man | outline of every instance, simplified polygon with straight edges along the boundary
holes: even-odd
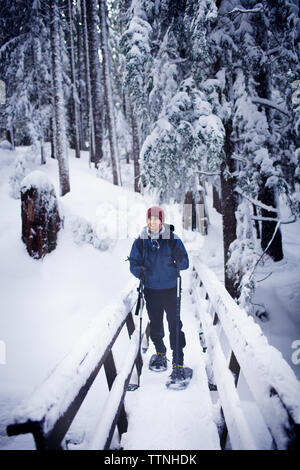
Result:
[[[157,354],[151,359],[150,368],[157,371],[167,370],[166,348],[163,341],[164,334],[163,319],[164,310],[166,311],[169,333],[170,344],[173,355],[173,369],[171,379],[184,379],[183,358],[184,360],[183,349],[186,343],[181,321],[179,319],[179,345],[176,344],[176,318],[177,296],[177,269],[182,270],[189,268],[189,261],[187,253],[183,244],[179,237],[173,233],[174,227],[164,223],[164,212],[160,207],[154,206],[147,210],[147,225],[143,230],[141,234],[133,243],[129,259],[131,274],[144,281],[144,295],[150,323],[150,337],[154,344]]]

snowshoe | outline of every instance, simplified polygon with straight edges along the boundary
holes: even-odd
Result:
[[[152,355],[152,356],[149,363],[149,369],[156,372],[162,372],[167,370],[167,359],[165,354],[159,353]]]
[[[168,381],[166,382],[166,386],[168,389],[177,390],[181,390],[186,389],[189,384],[193,374],[193,370],[192,369],[188,367],[178,366],[173,366],[173,370]]]

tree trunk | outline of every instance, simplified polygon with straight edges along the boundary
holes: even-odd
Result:
[[[12,125],[10,128],[6,129],[6,138],[10,143],[12,147],[12,151],[13,150],[15,149],[14,134],[14,130]]]
[[[256,219],[254,225],[255,227],[257,239],[260,239],[261,237],[259,223],[258,219],[257,221]],[[255,204],[252,204],[253,211],[253,215],[255,216],[259,215],[257,213],[257,208]]]
[[[40,145],[41,153],[41,165],[47,164],[46,163],[45,149],[44,146],[44,139],[42,136],[41,141],[41,147]]]
[[[230,119],[225,125],[225,139],[224,143],[225,159],[221,166],[221,183],[222,205],[223,235],[224,261],[224,271],[225,287],[229,293],[234,298],[238,298],[238,287],[234,285],[234,281],[227,275],[227,268],[229,257],[229,249],[230,245],[236,238],[236,221],[235,214],[237,207],[237,197],[234,192],[234,188],[236,183],[236,178],[228,173],[232,174],[235,169],[235,161],[230,157],[233,153],[233,144],[231,140],[232,128],[232,122]]]
[[[213,208],[220,214],[222,214],[222,205],[219,191],[219,187],[215,184],[214,183],[212,187],[213,193]]]
[[[51,0],[51,43],[53,72],[53,88],[56,129],[56,147],[59,170],[60,189],[61,197],[70,191],[69,172],[67,151],[66,138],[65,107],[63,92],[62,75],[60,49],[59,22],[59,12],[57,0]]]
[[[195,218],[196,220],[195,213],[195,207],[193,195],[192,191],[187,191],[185,195],[184,203],[183,218],[183,228],[186,230],[193,230],[194,227],[195,229]]]
[[[84,30],[82,16],[82,11],[81,2],[78,1],[76,11],[75,9],[76,23],[76,34],[77,56],[77,61],[76,65],[78,82],[78,87],[77,89],[79,102],[78,106],[79,122],[80,150],[87,150],[86,141],[87,139],[86,134],[86,130],[88,127],[88,122],[89,121],[85,122],[85,116],[89,115],[86,111],[88,108],[88,102],[85,98],[86,94],[82,90],[86,87],[86,83],[83,88],[82,83],[85,82],[85,68],[84,47]]]
[[[277,222],[262,221],[261,230],[261,246],[264,251],[270,243],[266,253],[272,257],[274,261],[279,261],[283,259],[282,237],[280,227],[277,227],[276,233],[272,242],[271,242]],[[272,102],[271,83],[272,71],[270,62],[266,61],[259,69],[259,73],[254,77],[257,84],[256,89],[260,98],[264,98]],[[267,177],[262,174],[259,192],[259,199],[265,204],[277,208],[277,188],[274,186],[270,187],[266,187]],[[257,23],[257,41],[267,54],[269,47],[269,36],[264,33],[267,30],[268,20],[262,12]],[[273,137],[274,131],[273,115],[274,111],[270,107],[266,107],[265,111],[270,137],[268,144],[268,151],[273,161],[275,160],[276,150]],[[276,218],[276,213],[263,210],[261,213],[263,217]]]
[[[283,259],[282,238],[280,230],[278,226],[274,237],[274,234],[277,224],[276,222],[266,221],[262,221],[261,240],[261,245],[263,250],[265,250],[268,255],[271,256],[274,261],[279,261]],[[275,197],[274,188],[269,188],[264,185],[260,190],[259,198],[263,203],[275,208],[276,208],[276,204]],[[273,212],[270,212],[262,208],[261,213],[262,217],[271,218],[276,218],[277,214]],[[274,238],[271,244],[270,241]],[[268,246],[270,242],[270,246]],[[266,251],[267,246],[268,248]]]
[[[94,127],[95,151],[95,165],[98,169],[98,165],[103,156],[102,148],[103,134],[103,121],[102,117],[103,105],[103,100],[101,84],[99,53],[98,20],[96,0],[86,0],[87,24],[90,66],[91,93],[92,97],[92,107]]]
[[[73,109],[74,117],[72,120],[74,139],[73,146],[74,144],[76,158],[80,158],[80,144],[79,123],[78,100],[77,96],[76,83],[75,60],[74,46],[73,31],[73,16],[71,0],[68,0],[68,14],[69,30],[70,52],[71,73],[72,89]]]
[[[86,84],[86,92],[87,96],[86,98],[88,105],[88,118],[89,140],[89,156],[90,162],[95,162],[95,143],[94,124],[92,103],[91,80],[90,68],[89,47],[88,37],[87,20],[86,4],[86,0],[81,0],[82,12],[82,19],[84,35],[84,52],[86,76],[85,78]]]
[[[38,139],[40,143],[41,166],[42,165],[46,164],[46,158],[44,150],[44,131],[43,120],[41,110],[41,101],[42,89],[39,74],[35,74],[34,79],[34,87],[37,94],[37,105],[36,114],[39,119],[39,132]],[[34,70],[38,70],[39,66],[39,42],[36,37],[33,42],[32,52],[33,66]]]
[[[51,152],[51,157],[52,159],[56,159],[56,134],[55,123],[55,119],[56,118],[52,117],[50,119],[50,134]],[[54,101],[53,103],[53,112],[54,110]],[[54,115],[54,112],[53,113]]]
[[[208,220],[205,208],[204,191],[200,190],[195,194],[191,191],[187,191],[185,195],[184,206],[184,218],[183,223],[184,229],[188,230],[199,231],[203,235],[207,235]]]
[[[197,227],[200,232],[204,236],[208,234],[209,216],[206,203],[205,196],[205,191],[203,186],[198,192],[198,201],[196,205],[197,217],[196,215],[197,221]]]
[[[56,248],[57,242],[57,234],[60,228],[60,220],[54,186],[41,171],[36,171],[27,176],[21,189],[21,206],[22,228],[22,240],[25,244],[28,252],[30,256],[36,259],[42,258]]]
[[[134,115],[133,107],[131,105],[131,121],[132,135],[133,149],[134,171],[134,191],[137,192],[141,192],[140,181],[140,172],[139,157],[140,149],[139,142],[138,127],[135,116]]]
[[[101,32],[101,46],[103,61],[103,70],[104,80],[105,98],[108,121],[108,128],[110,147],[113,177],[113,182],[116,186],[121,184],[120,174],[119,159],[116,128],[115,121],[112,87],[112,77],[110,63],[110,59],[108,41],[108,35],[106,15],[106,0],[99,0],[100,8]]]

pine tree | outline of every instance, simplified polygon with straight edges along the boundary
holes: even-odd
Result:
[[[0,52],[2,68],[2,75],[7,85],[6,108],[7,123],[9,128],[16,127],[16,138],[19,143],[30,143],[41,148],[41,162],[44,162],[43,142],[49,125],[50,111],[50,96],[49,92],[51,81],[51,58],[49,52],[49,31],[47,23],[48,8],[45,2],[25,2],[19,1],[18,4],[12,4],[2,8],[2,23],[3,29]]]
[[[123,35],[120,42],[121,49],[126,59],[126,67],[124,81],[128,88],[135,118],[139,123],[139,141],[143,142],[149,131],[148,96],[149,81],[151,80],[151,75],[150,71],[152,63],[151,50],[151,39],[152,29],[147,17],[147,11],[151,11],[152,1],[140,0],[133,0],[131,8],[131,18],[127,29]]]
[[[195,175],[199,169],[215,170],[219,166],[224,134],[223,126],[219,118],[212,113],[212,109],[204,94],[198,90],[193,79],[189,78],[183,81],[176,93],[161,113],[152,133],[146,139],[141,153],[143,158],[143,172],[145,181],[150,185],[160,189],[162,200],[169,201],[173,197],[179,202],[184,200],[184,196],[187,190],[192,188],[196,193],[197,187],[197,181]]]
[[[284,41],[284,48],[279,40],[278,27],[283,33],[286,23],[277,20],[288,14],[283,2],[267,1],[257,5],[253,2],[243,2],[243,6],[234,1],[224,1],[219,3],[219,15],[217,24],[210,34],[211,45],[215,48],[216,56],[212,70],[221,72],[225,68],[225,82],[226,100],[231,103],[231,165],[227,165],[234,179],[232,183],[233,195],[235,199],[234,190],[239,188],[239,193],[249,197],[254,202],[253,211],[256,218],[262,218],[262,248],[276,260],[280,260],[283,256],[280,232],[279,216],[277,208],[277,192],[284,189],[290,202],[293,198],[288,192],[288,185],[284,175],[285,156],[288,139],[292,143],[292,139],[282,138],[282,126],[286,135],[291,133],[291,127],[286,120],[288,104],[284,96],[282,69],[292,70],[295,56],[293,41]],[[253,278],[246,280],[250,264],[245,264],[244,271],[240,269],[240,264],[234,268],[235,251],[241,254],[247,248],[247,252],[252,249],[252,264],[256,265],[255,259],[259,259],[255,238],[260,235],[257,219],[252,231],[241,229],[240,225],[251,227],[252,211],[244,211],[250,219],[246,225],[246,216],[238,218],[236,227],[232,231],[232,244],[224,246],[228,253],[227,260],[225,255],[226,278],[237,298],[241,293],[244,300],[249,297],[247,289],[253,289]],[[238,213],[238,200],[230,212]],[[272,60],[273,55],[281,58],[279,62]],[[231,231],[229,227],[224,230],[224,236]],[[224,212],[224,195],[221,204]],[[261,202],[271,209],[263,208]],[[290,33],[286,32],[283,36],[289,37]],[[242,204],[250,204],[243,199]],[[294,8],[289,7],[290,14]],[[226,217],[225,224],[230,220]]]

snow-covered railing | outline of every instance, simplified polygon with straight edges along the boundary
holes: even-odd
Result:
[[[33,433],[37,449],[66,449],[65,436],[82,403],[102,366],[104,366],[108,387],[110,391],[105,406],[90,447],[101,449],[108,449],[117,424],[120,435],[127,430],[127,418],[123,403],[133,369],[135,364],[139,375],[142,368],[142,360],[139,348],[139,330],[135,328],[132,310],[137,299],[136,279],[121,293],[120,300],[112,303],[103,309],[87,329],[72,349],[40,386],[36,388],[31,397],[20,404],[14,412],[12,423],[6,428],[9,436],[27,433]],[[130,341],[119,373],[117,373],[112,350],[114,344],[126,323]]]
[[[285,449],[294,449],[300,447],[300,384],[292,370],[279,351],[269,344],[261,329],[249,315],[237,305],[213,272],[203,264],[195,257],[193,264],[194,268],[193,293],[196,301],[201,324],[200,337],[202,345],[207,352],[207,370],[209,379],[213,381],[217,388],[223,421],[223,430],[221,434],[221,444],[224,449],[228,433],[232,449],[257,449],[257,436],[254,428],[247,418],[241,397],[238,390],[238,380],[241,372],[248,386],[254,401],[265,424],[264,428],[269,437],[270,448]]]

